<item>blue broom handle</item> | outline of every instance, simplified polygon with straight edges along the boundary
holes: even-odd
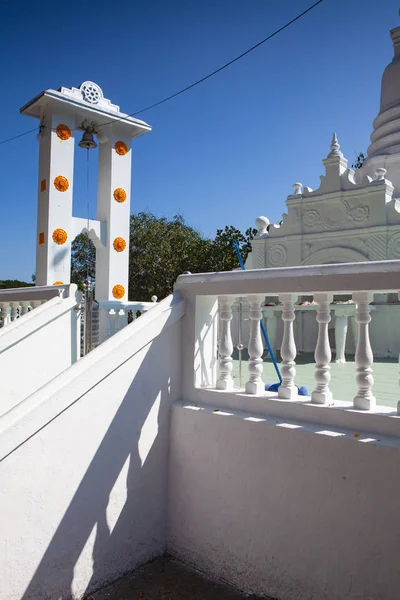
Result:
[[[277,364],[276,359],[271,347],[263,321],[261,319],[260,324],[261,330],[266,344],[273,363],[275,369],[280,382],[282,385],[282,377],[280,373],[279,368]],[[238,243],[235,241],[233,241],[234,246],[238,259],[241,269],[245,271],[245,266],[243,261]]]

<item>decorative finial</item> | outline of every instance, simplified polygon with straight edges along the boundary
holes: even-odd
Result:
[[[375,172],[375,181],[384,181],[387,170],[383,168],[377,168]]]
[[[297,182],[292,186],[294,190],[293,196],[294,195],[301,195],[302,191],[302,184],[298,182]]]
[[[270,224],[270,223],[269,219],[263,216],[259,216],[255,221],[255,225],[256,225],[258,231],[256,235],[257,238],[267,237],[269,235],[268,232],[268,228]]]
[[[338,156],[342,156],[342,154],[340,151],[340,146],[336,133],[334,133],[330,147],[330,153],[328,154],[328,158],[331,157]]]

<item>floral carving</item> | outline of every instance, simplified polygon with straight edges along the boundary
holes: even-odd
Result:
[[[62,285],[63,285],[65,284],[61,281],[57,281],[53,283],[53,286]]]
[[[69,182],[67,178],[61,175],[58,175],[54,180],[54,185],[58,191],[63,192],[67,191],[69,187]]]
[[[122,203],[126,200],[127,196],[126,192],[125,190],[121,188],[116,188],[118,189],[115,189],[113,194],[114,198],[117,202]]]
[[[309,210],[304,214],[303,218],[303,222],[305,226],[311,228],[317,225],[320,221],[320,216],[318,211],[314,209],[310,210]]]
[[[118,237],[114,239],[113,245],[114,249],[118,252],[122,252],[126,247],[126,242],[122,237]]]
[[[63,124],[59,124],[56,128],[56,133],[58,137],[62,140],[68,140],[71,136],[71,131],[69,127],[67,125]]]
[[[125,290],[124,286],[120,284],[117,284],[113,287],[112,292],[113,296],[117,299],[122,299],[125,294]]]
[[[268,264],[273,267],[280,267],[286,265],[286,258],[287,254],[286,249],[283,245],[276,244],[267,250],[267,256]]]
[[[52,236],[55,243],[59,245],[60,245],[64,244],[67,240],[67,235],[66,231],[60,228],[59,229],[55,229]]]
[[[128,152],[128,148],[125,142],[121,141],[117,141],[115,144],[115,149],[117,153],[117,154],[122,156],[127,154]]]
[[[362,222],[369,219],[369,207],[367,206],[361,205],[351,208],[348,215],[350,219],[351,219],[355,222]]]

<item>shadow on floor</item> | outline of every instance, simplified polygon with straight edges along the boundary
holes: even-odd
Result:
[[[144,565],[115,583],[89,596],[84,600],[219,600],[239,600],[252,598],[256,600],[256,596],[244,595],[229,587],[209,580],[170,558],[159,558]],[[265,596],[263,600],[269,600]]]

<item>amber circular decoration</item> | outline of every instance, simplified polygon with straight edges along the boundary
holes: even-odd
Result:
[[[118,189],[115,189],[113,194],[114,198],[117,202],[122,203],[126,200],[127,196],[126,192],[125,190],[121,188],[116,188]]]
[[[118,252],[122,252],[126,247],[126,242],[122,237],[118,237],[114,239],[113,245],[114,249]]]
[[[63,285],[65,284],[61,281],[57,281],[53,283],[53,286],[62,285]]]
[[[56,133],[58,137],[62,140],[68,140],[71,136],[71,131],[69,127],[67,125],[63,124],[59,124],[56,128]]]
[[[67,240],[67,234],[65,230],[61,229],[55,229],[52,236],[55,243],[59,245],[60,245],[64,244]]]
[[[125,294],[125,287],[120,284],[118,284],[113,287],[112,292],[113,296],[117,299],[122,299]]]
[[[125,142],[121,141],[117,141],[115,144],[115,149],[117,153],[118,154],[122,156],[127,154],[128,152],[128,148]]]
[[[67,178],[63,176],[59,175],[54,180],[54,185],[58,191],[63,192],[67,191],[69,187],[69,182]]]

